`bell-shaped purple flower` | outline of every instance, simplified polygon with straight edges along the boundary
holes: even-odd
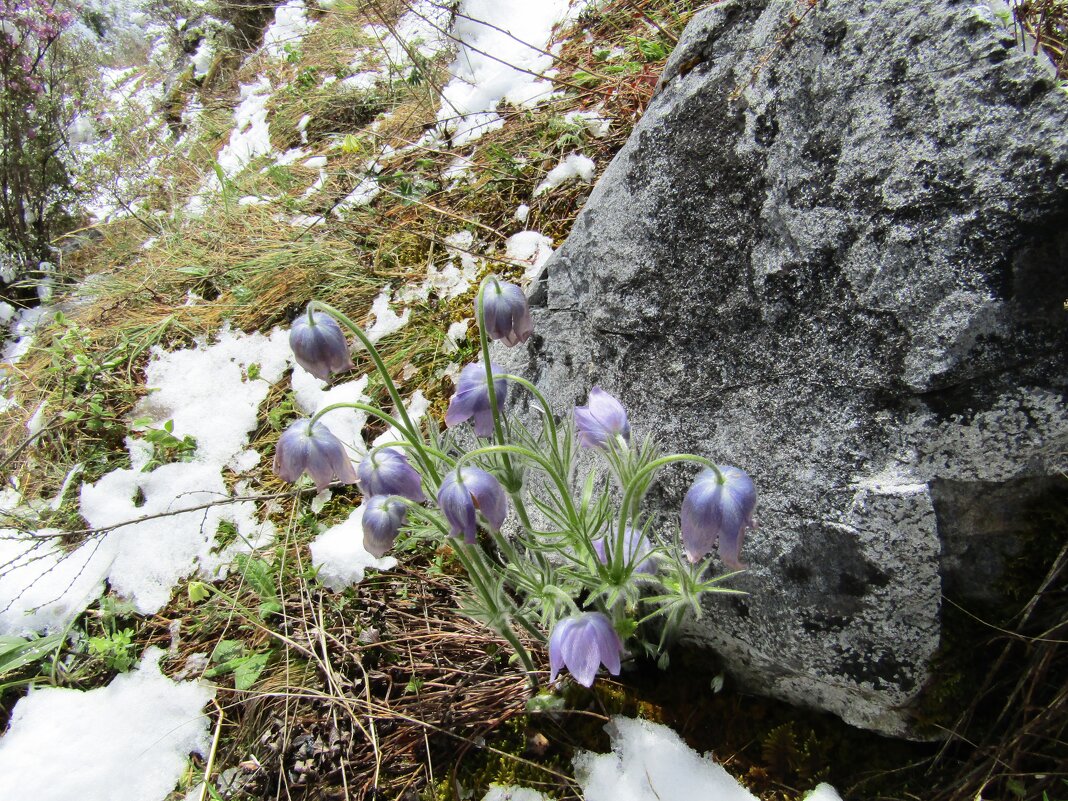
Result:
[[[654,575],[658,569],[654,560],[651,556],[652,547],[647,538],[642,532],[636,531],[633,527],[627,526],[624,532],[623,546],[626,561],[635,565],[634,572],[650,575]],[[609,560],[612,546],[606,546],[606,539],[615,544],[615,532],[613,531],[603,537],[594,540],[592,544],[601,564],[607,564]]]
[[[294,421],[281,435],[276,446],[273,470],[283,481],[296,482],[303,472],[307,472],[314,482],[318,490],[324,490],[334,479],[348,484],[357,483],[356,473],[342,443],[321,423],[304,418]]]
[[[370,451],[358,465],[357,474],[360,488],[365,497],[395,495],[404,497],[416,502],[425,501],[420,475],[409,463],[406,456],[399,450],[391,448]]]
[[[362,515],[363,541],[364,549],[377,558],[382,558],[392,546],[400,528],[405,523],[407,512],[406,504],[402,501],[381,495],[369,498]]]
[[[471,363],[464,367],[458,380],[456,392],[451,399],[445,418],[445,424],[449,427],[471,419],[476,435],[480,437],[491,437],[494,432],[493,415],[488,393],[485,366],[481,363]],[[498,409],[504,409],[507,393],[507,382],[502,378],[496,378],[505,371],[491,364],[491,368],[494,375],[494,387]]]
[[[696,562],[717,547],[724,562],[732,568],[744,569],[739,557],[746,529],[753,526],[752,519],[756,498],[755,486],[749,476],[737,467],[719,466],[724,482],[720,483],[715,471],[709,468],[701,472],[684,498],[681,511],[681,526],[683,545],[691,562]]]
[[[298,316],[291,325],[289,343],[298,364],[317,378],[327,381],[332,373],[343,372],[354,367],[345,335],[336,320],[325,312],[313,311],[310,320],[306,312]]]
[[[524,342],[532,335],[533,329],[528,301],[522,289],[513,284],[493,278],[486,282],[483,292],[484,325],[487,336],[493,340],[499,340],[508,348]]]
[[[507,494],[498,480],[485,471],[474,467],[464,466],[456,470],[452,470],[445,476],[437,496],[438,505],[450,526],[450,535],[455,536],[463,535],[468,544],[476,543],[478,512],[482,513],[489,525],[495,530],[499,530],[508,512]]]
[[[554,626],[549,639],[549,652],[551,673],[550,682],[554,681],[562,667],[567,667],[576,681],[586,687],[591,687],[599,667],[603,664],[612,675],[619,675],[623,648],[622,642],[608,618],[599,612],[586,612],[563,619]]]
[[[617,435],[622,436],[625,441],[630,442],[630,428],[626,413],[619,401],[598,386],[594,386],[590,392],[587,406],[575,408],[574,415],[580,443],[583,447],[590,448],[595,447],[607,449],[610,441],[614,441]]]

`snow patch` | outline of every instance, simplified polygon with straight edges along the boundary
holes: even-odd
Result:
[[[592,182],[595,172],[595,164],[593,160],[586,156],[579,154],[570,154],[547,174],[545,179],[535,188],[533,196],[537,197],[551,190],[572,179],[578,179],[588,183]]]
[[[525,265],[523,279],[526,283],[532,281],[540,275],[543,266],[553,254],[552,239],[536,231],[530,230],[525,230],[512,235],[506,242],[506,258]]]
[[[537,791],[529,788],[492,784],[489,790],[481,801],[550,801],[548,797]]]
[[[363,546],[362,516],[366,505],[361,503],[345,521],[326,530],[309,544],[313,565],[317,568],[320,581],[331,591],[340,592],[347,587],[362,581],[367,568],[390,570],[396,566],[398,560],[389,556],[378,559],[366,551]]]
[[[155,646],[146,650],[137,670],[116,676],[107,686],[87,691],[62,688],[34,689],[14,706],[9,732],[0,739],[0,798],[31,798],[40,801],[164,801],[186,770],[187,757],[192,752],[206,756],[210,743],[208,718],[201,712],[216,694],[213,687],[192,682],[175,683],[161,673],[158,663],[164,652]]]
[[[297,366],[292,373],[292,387],[298,408],[309,417],[330,405],[345,403],[369,403],[370,399],[365,394],[369,379],[367,375],[329,387],[322,381]],[[361,433],[367,421],[367,413],[351,408],[341,408],[327,413],[320,419],[334,435],[356,455],[362,455],[366,449]]]
[[[388,284],[379,294],[372,303],[371,311],[375,318],[374,323],[364,331],[371,343],[376,343],[382,338],[403,328],[409,320],[410,310],[405,308],[399,316],[391,309],[390,304],[392,296],[392,289]]]
[[[23,636],[34,632],[61,630],[97,598],[102,595],[104,572],[101,565],[93,560],[93,552],[84,548],[68,554],[60,545],[58,537],[62,532],[56,529],[42,529],[32,536],[23,531],[9,528],[0,530],[0,564],[5,565],[0,583],[0,635]]]
[[[292,48],[298,47],[304,36],[316,23],[308,18],[305,3],[301,0],[290,0],[277,8],[273,22],[266,30],[263,37],[264,49],[272,59],[284,59]]]
[[[676,732],[665,726],[645,721],[616,716],[606,727],[611,739],[612,752],[607,754],[579,753],[574,760],[575,773],[584,793],[585,801],[662,801],[666,799],[685,799],[689,801],[759,801],[719,765],[689,748]]]
[[[450,132],[454,147],[460,147],[503,125],[503,119],[495,111],[503,99],[519,107],[532,107],[552,97],[554,92],[551,82],[541,78],[553,65],[553,56],[545,51],[555,25],[579,13],[586,4],[578,1],[572,8],[569,0],[544,0],[540,2],[504,3],[494,0],[462,0],[452,33],[460,42],[456,58],[450,68],[453,79],[442,89],[443,100],[438,119],[441,130]]]
[[[582,125],[590,135],[596,138],[602,138],[607,135],[611,125],[610,120],[602,115],[599,110],[589,110],[587,111],[576,111],[570,112],[564,115],[565,121],[571,124]]]

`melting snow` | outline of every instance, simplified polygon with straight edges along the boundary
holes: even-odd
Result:
[[[514,786],[497,785],[493,784],[490,789],[483,798],[482,801],[549,801],[549,799],[541,793],[533,789]]]
[[[210,69],[214,54],[214,46],[207,36],[201,40],[200,44],[191,59],[194,69],[194,78],[200,78],[205,77]]]
[[[575,775],[582,788],[585,801],[664,801],[668,799],[685,799],[689,801],[759,801],[709,756],[702,756],[694,751],[669,727],[647,721],[616,716],[606,727],[611,739],[612,752],[605,754],[581,752],[574,759]],[[545,801],[545,796],[529,788],[494,785],[481,801]],[[830,784],[821,783],[806,797],[806,801],[842,801]]]
[[[374,88],[381,78],[380,73],[368,71],[363,71],[350,76],[340,81],[339,86],[345,90],[354,91],[368,91]]]
[[[452,323],[449,327],[446,334],[446,352],[456,352],[459,348],[459,343],[466,340],[468,335],[468,331],[474,318],[469,318]]]
[[[140,614],[153,614],[168,602],[174,584],[198,570],[209,577],[226,569],[237,551],[263,546],[273,539],[273,525],[260,521],[251,500],[197,508],[232,498],[223,480],[223,468],[245,470],[259,461],[259,454],[247,449],[248,434],[255,429],[259,405],[290,362],[287,335],[278,329],[270,337],[223,330],[214,344],[169,353],[156,349],[146,371],[146,383],[152,392],[135,408],[134,417],[147,417],[155,428],[172,419],[175,437],[193,436],[198,443],[192,461],[166,464],[145,473],[150,449],[143,440],[127,438],[132,468],[115,470],[81,489],[80,512],[91,528],[104,530],[67,554],[51,539],[36,539],[8,529],[0,541],[0,564],[13,560],[0,579],[0,633],[63,627],[101,594],[105,577],[116,591],[132,600]],[[235,527],[239,539],[220,553],[214,553],[216,533],[223,522]],[[248,376],[258,370],[257,380]]]
[[[596,138],[602,138],[606,136],[610,128],[610,120],[606,118],[597,110],[591,110],[587,111],[575,111],[565,114],[564,118],[566,122],[574,124],[580,124],[585,127],[588,133]]]
[[[55,310],[51,307],[43,305],[21,309],[16,313],[9,329],[12,340],[6,343],[0,357],[0,361],[15,364],[28,352],[33,343],[35,334],[49,324],[54,316]]]
[[[92,551],[86,550],[69,555],[63,550],[55,536],[61,533],[58,529],[41,529],[33,540],[17,529],[0,529],[0,565],[4,565],[0,588],[0,635],[23,635],[37,631],[62,629],[91,603],[103,593],[101,572],[87,570],[87,564],[92,558]]]
[[[379,195],[381,191],[377,179],[371,175],[363,179],[347,196],[337,203],[334,209],[334,214],[340,217],[345,209],[367,205]]]
[[[552,239],[536,231],[526,230],[512,235],[506,242],[506,258],[525,264],[523,280],[527,282],[534,280],[540,275],[543,266],[553,254]]]
[[[265,49],[271,58],[282,59],[288,54],[287,47],[292,48],[299,45],[303,37],[316,23],[307,17],[307,11],[303,0],[290,0],[277,8],[274,20],[265,32],[263,40]]]
[[[371,310],[376,320],[371,326],[365,329],[365,333],[372,343],[376,343],[380,339],[403,328],[407,324],[410,314],[410,309],[405,309],[399,315],[392,311],[390,304],[393,291],[388,284],[373,301]]]
[[[235,125],[227,145],[218,153],[217,162],[227,177],[235,175],[257,156],[268,155],[274,152],[270,139],[267,118],[267,104],[270,99],[272,87],[268,77],[260,76],[253,83],[240,85],[240,102],[234,113]]]
[[[0,798],[30,798],[39,801],[161,801],[172,791],[186,769],[187,757],[192,752],[205,756],[210,743],[208,718],[201,711],[216,693],[212,687],[192,682],[175,683],[161,673],[157,663],[165,652],[153,646],[145,651],[138,669],[118,676],[107,686],[87,691],[59,688],[34,689],[14,706],[9,732],[0,739]]]
[[[759,801],[719,765],[693,751],[671,728],[646,721],[616,716],[606,727],[611,739],[612,753],[605,754],[581,753],[574,758],[575,775],[582,787],[586,801],[661,801],[665,799],[686,799],[690,801]]]
[[[364,33],[378,41],[390,68],[397,72],[406,72],[402,68],[411,66],[410,50],[427,59],[433,58],[449,44],[448,30],[452,14],[448,6],[438,0],[417,0],[409,3],[409,9],[393,27],[393,33],[384,25],[369,25],[364,27]]]
[[[335,592],[339,592],[351,585],[362,581],[367,568],[389,570],[396,566],[397,560],[389,555],[379,560],[363,548],[362,516],[365,506],[361,503],[345,521],[326,530],[309,545],[313,563],[318,570],[317,575],[325,586]]]
[[[569,180],[577,178],[585,182],[592,182],[595,172],[595,164],[592,159],[580,154],[570,154],[547,174],[545,179],[540,183],[533,193],[536,197],[557,187]]]
[[[438,119],[442,129],[451,133],[453,146],[462,146],[503,125],[503,120],[495,111],[502,99],[521,107],[531,107],[553,96],[552,83],[538,78],[552,68],[553,56],[545,51],[554,25],[581,11],[585,3],[577,3],[571,9],[569,0],[543,0],[539,2],[503,3],[498,0],[463,0],[459,6],[453,34],[460,40],[459,50],[450,70],[454,77],[442,90],[443,100]]]

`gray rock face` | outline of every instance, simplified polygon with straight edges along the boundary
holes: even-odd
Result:
[[[758,525],[742,551],[750,570],[734,584],[751,595],[712,598],[689,639],[720,654],[736,679],[751,690],[835,712],[853,725],[913,737],[908,708],[930,679],[929,661],[939,644],[942,585],[987,587],[999,573],[1012,508],[1066,467],[1068,369],[1068,105],[1046,61],[1021,48],[986,2],[823,1],[798,21],[799,4],[741,0],[714,5],[692,21],[666,69],[660,92],[595,189],[585,209],[533,292],[537,334],[527,352],[512,355],[562,409],[582,401],[595,383],[622,399],[637,435],[653,431],[667,450],[696,452],[747,470],[758,485]],[[651,500],[671,522],[694,471],[665,470]]]

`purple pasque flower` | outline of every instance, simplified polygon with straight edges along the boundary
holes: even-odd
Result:
[[[392,448],[372,449],[361,461],[357,468],[357,475],[360,488],[365,496],[390,495],[401,496],[420,503],[426,499],[421,486],[421,476],[409,463],[406,456],[399,450]]]
[[[305,312],[298,316],[291,325],[289,343],[298,364],[314,376],[322,380],[328,380],[331,373],[344,372],[354,367],[345,335],[336,320],[325,312],[313,311],[309,321],[309,315]]]
[[[516,285],[491,277],[485,284],[482,293],[483,323],[486,334],[491,340],[499,340],[508,348],[524,342],[532,335],[533,329],[528,301],[522,289]]]
[[[273,467],[275,473],[284,481],[295,483],[305,471],[312,478],[318,490],[323,491],[334,479],[349,484],[357,483],[357,475],[342,443],[322,423],[303,418],[295,421],[282,433],[276,446]]]
[[[651,556],[652,547],[645,535],[628,525],[624,532],[623,546],[626,562],[634,565],[633,572],[651,575],[656,574],[657,568],[655,561]],[[605,565],[609,563],[611,551],[611,546],[606,546],[606,541],[610,541],[614,546],[615,540],[615,534],[614,530],[604,536],[593,541],[592,545],[600,562]]]
[[[455,393],[451,399],[445,418],[445,424],[449,427],[471,419],[476,435],[480,437],[492,437],[494,430],[493,414],[489,398],[485,368],[482,362],[467,364],[461,372]],[[503,409],[507,396],[507,382],[502,378],[498,378],[504,371],[491,363],[491,368],[494,375],[494,387],[498,409]]]
[[[439,490],[437,498],[438,505],[449,524],[451,537],[463,535],[467,544],[476,543],[478,515],[480,511],[492,529],[499,530],[508,512],[507,494],[501,484],[490,473],[475,467],[463,466],[446,474]]]
[[[586,687],[590,687],[602,663],[612,675],[619,675],[623,644],[608,618],[599,612],[584,612],[561,620],[554,627],[549,638],[550,682],[554,681],[562,667],[567,667],[576,681]]]
[[[608,449],[610,441],[614,441],[617,435],[629,443],[630,435],[630,427],[625,410],[618,400],[596,385],[590,390],[587,407],[575,407],[574,415],[580,443],[583,447]]]
[[[723,479],[721,484],[715,470],[705,469],[699,474],[684,499],[681,511],[682,540],[689,560],[695,563],[717,546],[723,562],[734,569],[744,569],[739,556],[746,528],[753,527],[752,519],[756,498],[755,486],[749,476],[739,468],[728,466],[719,466]]]
[[[368,500],[362,516],[363,544],[365,550],[377,558],[382,558],[392,546],[401,526],[406,522],[407,506],[403,501],[383,495],[375,495]]]

